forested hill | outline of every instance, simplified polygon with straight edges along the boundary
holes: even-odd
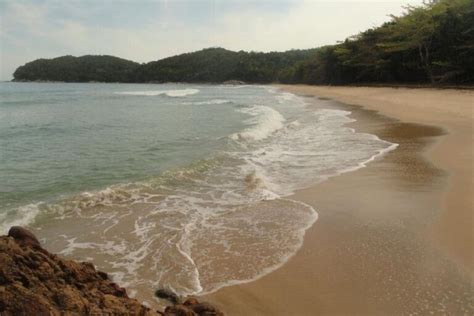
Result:
[[[402,16],[393,16],[389,22],[351,37],[338,44],[314,49],[264,53],[225,50],[221,48],[210,48],[191,53],[183,54],[144,64],[140,64],[111,56],[85,56],[79,57],[67,56],[51,59],[39,59],[18,68],[13,75],[15,81],[32,81],[41,80],[75,82],[87,82],[91,81],[112,82],[221,82],[229,80],[239,80],[251,83],[263,83],[274,82],[320,84],[387,83],[441,83],[470,84],[474,83],[474,0],[433,0],[429,3],[416,7],[408,6]]]
[[[140,65],[140,64],[127,60],[111,56],[99,56],[87,55],[82,57],[66,56],[50,59],[38,59],[17,68],[13,75],[15,81],[53,81],[76,82],[129,82],[134,72]]]
[[[220,48],[209,48],[198,51],[171,57],[141,65],[135,72],[132,80],[136,82],[222,82],[230,80],[238,80],[248,82],[262,83],[278,81],[281,72],[286,69],[293,66],[299,62],[306,60],[316,52],[316,49],[306,50],[293,50],[285,52],[272,52],[268,53],[246,52],[242,51],[236,52]]]
[[[95,81],[106,82],[220,82],[232,80],[261,83],[277,81],[281,72],[307,59],[315,53],[317,49],[303,50],[293,50],[285,52],[272,52],[268,53],[246,52],[242,51],[236,52],[220,48],[208,48],[195,52],[183,54],[144,64],[140,64],[130,61],[110,56],[84,56],[80,57],[66,56],[50,59],[39,59],[18,68],[13,75],[15,81],[50,81],[83,82]]]

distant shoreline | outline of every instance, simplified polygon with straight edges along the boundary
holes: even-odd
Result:
[[[158,84],[188,84],[211,85],[271,85],[274,83],[264,83],[260,84],[256,83],[248,83],[241,81],[235,80],[231,80],[223,82],[152,82],[154,81],[148,82],[116,82],[94,81],[79,81],[75,82],[71,81],[60,81],[38,80],[31,81],[23,80],[16,80],[12,80],[0,81],[0,82],[11,83],[58,83],[77,84],[81,83],[86,84]]]
[[[414,89],[438,89],[442,90],[447,89],[474,90],[474,85],[432,84],[425,84],[383,83],[362,83],[358,84],[334,85],[307,85],[310,87],[325,87],[329,88],[332,87],[336,88],[353,87],[391,88],[397,89],[399,88]],[[215,82],[98,82],[94,81],[82,82],[56,81],[43,81],[39,80],[33,81],[11,80],[0,81],[0,82],[9,83],[48,83],[93,84],[141,84],[145,85],[150,84],[154,84],[158,85],[163,84],[185,84],[208,85],[285,85],[279,82],[271,83],[251,83],[243,82],[237,83]],[[286,86],[297,86],[301,84],[290,84]]]

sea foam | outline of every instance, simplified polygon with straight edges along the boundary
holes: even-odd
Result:
[[[254,141],[262,140],[266,138],[276,131],[283,127],[283,123],[285,122],[285,118],[278,111],[267,106],[258,105],[254,105],[254,106],[246,108],[239,109],[240,112],[252,116],[245,122],[251,126],[240,132],[235,133],[230,136],[233,140],[256,140]]]
[[[154,96],[165,95],[171,97],[182,97],[199,93],[200,89],[187,88],[189,89],[169,90],[164,90],[142,91],[131,91],[119,92],[115,92],[115,94],[125,95],[136,96]]]
[[[231,103],[232,101],[225,99],[210,99],[212,100],[199,101],[191,102],[187,102],[183,104],[198,105],[217,105],[222,104]]]
[[[6,234],[11,226],[24,226],[29,224],[33,222],[38,214],[41,212],[39,206],[41,203],[35,203],[26,205],[13,209],[8,212],[4,212],[0,213],[0,234]]]

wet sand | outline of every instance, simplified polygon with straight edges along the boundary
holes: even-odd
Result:
[[[292,198],[311,204],[319,212],[319,220],[307,231],[302,249],[281,268],[253,282],[225,288],[205,297],[220,306],[230,315],[362,315],[439,314],[466,315],[474,313],[473,262],[474,243],[473,232],[473,164],[473,117],[474,91],[453,90],[293,86],[280,86],[280,88],[301,95],[333,99],[324,101],[328,108],[340,108],[351,111],[357,122],[350,125],[359,132],[368,132],[400,145],[397,149],[377,159],[364,168],[335,177],[295,194]]]

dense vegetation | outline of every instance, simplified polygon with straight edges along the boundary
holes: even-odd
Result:
[[[420,7],[407,6],[405,15],[398,17],[392,16],[392,20],[379,27],[371,29],[349,38],[337,45],[324,47],[307,60],[292,67],[280,80],[287,82],[301,82],[315,84],[340,84],[376,82],[389,83],[474,83],[474,0],[441,0],[433,1]]]
[[[232,80],[260,83],[273,82],[323,84],[384,83],[474,83],[474,0],[433,0],[419,7],[407,6],[404,14],[399,17],[393,16],[389,22],[351,37],[341,43],[316,49],[263,53],[239,51],[235,52],[219,48],[210,48],[191,53],[183,54],[144,64],[140,64],[110,56],[87,56],[79,57],[65,56],[49,60],[43,59],[36,60],[18,68],[14,74],[14,80],[20,81],[45,80],[75,82],[95,81],[112,82],[221,82]]]
[[[19,67],[13,74],[14,80],[21,81],[53,81],[76,82],[127,82],[131,81],[133,72],[138,68],[139,64],[131,61],[111,56],[96,56],[89,55],[81,57],[65,56],[52,59],[39,59]]]
[[[199,51],[180,55],[141,65],[135,73],[134,81],[139,82],[165,82],[169,81],[176,82],[221,82],[229,80],[236,80],[259,83],[272,82],[277,81],[281,72],[299,62],[307,59],[315,53],[317,49],[307,50],[293,50],[285,52],[272,52],[268,53],[246,52],[242,51],[236,52],[231,51],[220,48],[210,48]]]

